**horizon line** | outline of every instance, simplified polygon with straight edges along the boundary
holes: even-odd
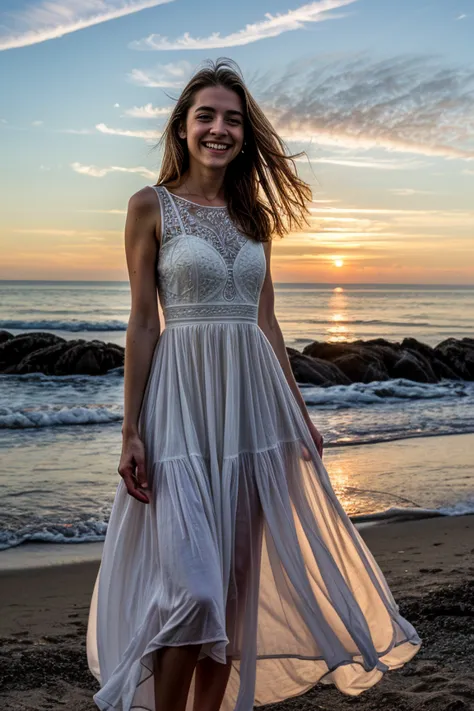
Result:
[[[273,281],[274,286],[282,285],[303,286],[396,286],[436,286],[474,288],[474,283],[457,283],[423,282],[344,282],[340,281],[334,282],[293,282]],[[0,279],[0,283],[53,283],[64,284],[68,283],[97,284],[129,284],[129,280],[86,280],[68,279],[64,280],[56,279]]]

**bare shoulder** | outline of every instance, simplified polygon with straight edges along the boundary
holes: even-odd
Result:
[[[158,198],[155,190],[150,186],[146,186],[130,196],[128,203],[128,210],[137,216],[142,217],[159,213]]]
[[[161,241],[161,215],[157,192],[150,186],[146,186],[133,194],[129,199],[127,214],[127,226],[135,233],[140,227],[140,233],[152,235],[159,244]],[[147,230],[143,231],[143,226]]]

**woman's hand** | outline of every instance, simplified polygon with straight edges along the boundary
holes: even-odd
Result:
[[[324,440],[323,437],[311,421],[307,421],[308,428],[315,443],[318,452],[322,460],[323,454],[323,444]],[[311,455],[307,447],[303,445],[303,458],[307,461],[311,460]]]
[[[129,494],[142,503],[149,503],[149,497],[146,491],[148,487],[145,464],[145,449],[143,443],[137,434],[131,434],[123,437],[121,458],[119,463],[118,472],[123,479]]]

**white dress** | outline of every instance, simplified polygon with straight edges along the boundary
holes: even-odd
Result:
[[[147,470],[151,487],[151,503],[145,506],[128,495],[122,479],[118,485],[90,609],[87,645],[89,667],[102,686],[93,698],[101,711],[154,711],[153,651],[163,647],[202,643],[201,655],[225,664],[227,654],[234,659],[222,710],[245,711],[303,693],[319,681],[333,683],[343,694],[356,695],[378,682],[386,670],[400,667],[419,650],[420,640],[413,626],[401,616],[382,572],[337,499],[302,414],[273,349],[257,322],[258,304],[265,273],[264,246],[240,234],[225,207],[203,207],[170,193],[161,185],[155,188],[160,205],[163,231],[157,266],[159,295],[166,323],[155,348],[139,418],[139,433],[145,444]],[[302,442],[312,455],[309,461],[301,457]],[[192,708],[193,680],[187,710]]]

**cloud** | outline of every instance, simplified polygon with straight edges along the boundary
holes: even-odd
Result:
[[[35,127],[39,127],[43,125],[44,123],[44,121],[40,120],[34,120],[36,121],[32,121],[31,125]]]
[[[126,137],[139,138],[150,140],[155,140],[159,138],[161,134],[160,132],[153,130],[138,130],[138,131],[116,128],[112,128],[103,123],[101,123],[96,125],[96,129],[102,133],[110,135],[122,136]]]
[[[353,3],[357,0],[321,0],[317,2],[312,2],[283,14],[272,15],[268,13],[265,14],[265,20],[252,24],[248,24],[242,29],[222,37],[218,31],[205,38],[192,38],[188,31],[176,40],[170,40],[166,37],[158,34],[153,34],[147,37],[129,44],[130,49],[143,50],[203,50],[246,45],[264,39],[277,36],[285,32],[301,29],[307,24],[336,18],[328,12]]]
[[[172,111],[172,107],[153,107],[151,103],[149,103],[144,106],[139,107],[133,106],[135,107],[125,110],[123,115],[141,119],[157,118],[169,115]]]
[[[188,62],[184,60],[178,62],[165,64],[158,64],[155,68],[148,70],[134,69],[126,75],[128,81],[140,86],[151,88],[166,88],[181,89],[191,75],[192,65]]]
[[[285,140],[299,142],[306,141],[318,145],[347,148],[353,150],[384,149],[390,151],[448,158],[474,159],[474,72],[470,69],[441,67],[432,59],[424,57],[401,57],[376,62],[363,56],[352,57],[325,63],[314,59],[292,63],[283,74],[276,76],[274,70],[255,78],[252,90],[276,128]]]
[[[407,196],[422,195],[433,194],[434,191],[409,188],[390,188],[390,192],[398,196]]]
[[[110,173],[118,172],[123,173],[129,173],[141,175],[147,179],[156,179],[156,172],[154,172],[145,167],[141,166],[129,168],[118,166],[110,166],[105,168],[101,168],[91,165],[84,165],[78,162],[75,162],[71,164],[72,169],[77,173],[91,177],[100,178],[104,177]]]
[[[30,235],[38,235],[52,237],[64,237],[68,238],[68,241],[75,238],[84,238],[88,241],[105,241],[109,238],[116,239],[117,235],[121,235],[123,231],[117,230],[84,230],[68,229],[46,228],[15,228],[12,233]]]
[[[61,0],[51,0],[28,5],[22,10],[15,12],[5,13],[0,28],[0,51],[34,45],[48,40],[55,39],[80,30],[166,3],[173,2],[173,0]],[[9,18],[10,24],[6,24]]]
[[[78,135],[89,135],[94,133],[96,132],[92,129],[58,129],[57,131],[58,133],[62,133]]]
[[[455,19],[460,20],[467,18],[467,14],[463,14],[465,13],[461,14]]]
[[[421,167],[426,167],[427,163],[422,161],[416,160],[384,159],[371,159],[360,157],[331,157],[311,158],[308,159],[312,163],[338,165],[346,167],[363,168],[383,170],[398,170],[417,169]],[[295,159],[300,162],[307,162],[307,158],[301,158]]]
[[[126,210],[114,209],[80,209],[75,211],[78,211],[76,212],[98,213],[103,214],[120,215],[124,215],[128,212]]]

